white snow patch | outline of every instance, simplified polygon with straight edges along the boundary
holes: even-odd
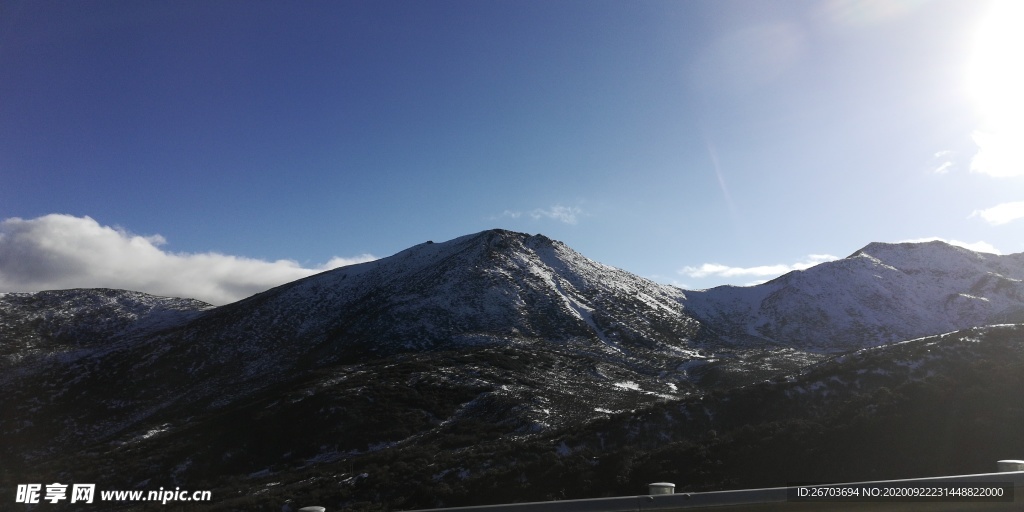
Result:
[[[140,436],[140,440],[148,439],[160,433],[167,431],[169,428],[169,424],[165,423],[155,428],[151,429],[144,434]]]
[[[363,473],[350,477],[340,481],[340,483],[345,484],[353,484],[360,479],[364,479],[369,477],[369,473]]]

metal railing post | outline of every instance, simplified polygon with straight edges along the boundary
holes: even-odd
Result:
[[[675,484],[666,482],[658,482],[656,483],[650,483],[648,486],[648,495],[657,495],[674,494]]]

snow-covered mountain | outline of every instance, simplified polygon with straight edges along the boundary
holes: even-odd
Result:
[[[108,349],[118,341],[135,338],[184,324],[213,306],[197,300],[154,296],[132,291],[105,289],[72,289],[29,293],[12,293],[0,294],[0,368],[24,367],[33,363],[50,358],[72,359]]]
[[[924,243],[871,244],[843,259],[792,272],[766,283],[751,287],[720,287],[707,290],[686,292],[685,308],[727,342],[797,347],[819,351],[841,351],[996,323],[1024,322],[1024,253],[1001,256],[976,252],[937,241]]]
[[[216,461],[230,452],[246,452],[255,433],[280,429],[279,419],[308,413],[308,404],[321,404],[313,411],[330,424],[315,436],[306,436],[289,458],[327,459],[389,443],[407,443],[483,419],[509,433],[531,434],[698,392],[706,382],[727,380],[720,368],[709,379],[700,371],[701,363],[714,360],[695,345],[701,326],[683,310],[683,292],[592,261],[547,237],[492,230],[441,243],[424,243],[378,261],[345,267],[290,283],[230,305],[210,309],[204,304],[102,290],[9,295],[6,321],[11,365],[34,353],[32,371],[13,374],[1,401],[0,434],[18,442],[17,458],[37,460],[95,442],[115,446],[113,456],[148,440],[189,432],[198,439],[228,431],[236,433],[198,450]],[[57,331],[80,334],[96,349],[69,356],[27,348],[58,337],[67,353],[76,338],[49,335]],[[258,401],[265,401],[259,420],[220,423]],[[278,464],[283,453],[255,458],[252,464]],[[46,303],[48,312],[28,314],[27,303]],[[777,363],[791,369],[796,363],[782,357]]]
[[[560,242],[539,235],[533,236],[501,230],[491,230],[441,243],[426,242],[383,259],[336,269],[290,283],[222,308],[195,323],[191,328],[207,330],[213,325],[223,325],[225,337],[245,339],[248,332],[271,334],[274,343],[332,344],[334,350],[385,354],[397,351],[504,342],[507,338],[542,339],[556,343],[585,338],[615,351],[635,346],[683,348],[697,333],[699,326],[683,309],[681,291],[587,259]]]
[[[657,376],[693,359],[704,360],[695,341],[702,327],[685,312],[681,291],[587,259],[561,243],[542,236],[492,230],[440,243],[426,242],[383,259],[327,271],[206,312],[181,326],[151,336],[127,371],[172,382],[181,370],[190,375],[188,399],[225,401],[313,369],[400,355],[478,347],[532,347],[527,352],[558,352],[561,357],[577,356],[591,366],[608,363],[630,375],[634,372]],[[689,386],[688,376],[679,384],[683,389]]]
[[[562,243],[537,235],[491,230],[439,243],[425,242],[381,260],[339,268],[284,285],[225,306],[117,290],[72,290],[0,295],[0,439],[0,457],[20,475],[41,467],[38,481],[66,478],[82,467],[112,488],[132,488],[148,481],[194,487],[205,481],[236,489],[253,479],[313,473],[324,464],[335,474],[321,485],[361,481],[360,461],[423,458],[423,450],[473,450],[482,471],[492,471],[490,453],[515,454],[527,439],[535,451],[539,439],[684,400],[712,423],[717,411],[699,404],[704,395],[726,403],[721,393],[743,385],[791,376],[838,353],[993,323],[1024,322],[1024,254],[1001,256],[977,253],[938,242],[919,244],[871,244],[847,258],[789,274],[759,286],[683,291],[589,260]],[[424,463],[417,471],[435,471],[436,483],[461,470]],[[603,446],[606,431],[595,426],[594,446]],[[516,454],[501,469],[514,478]],[[557,457],[569,456],[575,448],[561,442]],[[956,365],[955,352],[943,364]]]

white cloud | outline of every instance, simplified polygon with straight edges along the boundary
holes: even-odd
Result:
[[[955,152],[948,150],[935,152],[934,157],[935,161],[940,162],[932,171],[936,174],[948,174],[956,165],[954,161]]]
[[[686,266],[678,272],[694,278],[703,278],[712,276],[729,278],[740,277],[775,277],[794,270],[803,270],[822,263],[839,259],[835,256],[824,254],[811,254],[803,261],[791,264],[782,264],[747,267],[735,267],[714,263],[706,263],[698,267]]]
[[[525,213],[527,215],[534,220],[538,220],[546,218],[562,222],[568,224],[577,224],[579,217],[583,214],[583,210],[578,207],[570,207],[559,205],[555,205],[547,209],[537,208]],[[516,210],[505,210],[501,215],[489,217],[490,220],[496,220],[502,218],[506,218],[519,219],[524,215],[524,212]]]
[[[353,257],[342,257],[334,256],[324,264],[313,268],[314,272],[319,272],[360,263],[363,263],[376,260],[378,258],[370,254],[363,254]]]
[[[1003,203],[987,209],[981,210],[975,210],[969,217],[979,216],[990,224],[995,225],[1005,224],[1024,217],[1024,201]]]
[[[954,240],[950,240],[937,237],[928,237],[924,238],[902,240],[896,243],[922,243],[936,241],[941,241],[956,246],[968,249],[977,252],[981,252],[995,254],[999,255],[1003,253],[999,250],[987,242],[981,241],[970,243]]]
[[[1001,178],[1024,176],[1024,151],[1021,150],[1020,141],[1024,139],[1024,130],[1014,130],[994,131],[990,132],[979,130],[973,134],[973,138],[978,147],[978,151],[972,159],[970,167],[971,171]]]
[[[159,295],[197,298],[215,304],[229,303],[281,284],[344,265],[374,260],[374,256],[365,254],[350,258],[335,257],[322,266],[306,268],[291,260],[268,261],[214,253],[171,253],[159,248],[167,243],[161,235],[143,236],[134,235],[119,227],[103,226],[89,217],[52,214],[33,219],[10,218],[0,222],[0,292],[31,291],[85,287],[102,287],[128,289]]]
[[[948,174],[955,164],[951,161],[946,161],[933,170],[934,173],[939,174]]]
[[[578,220],[578,216],[582,213],[582,209],[578,207],[569,207],[560,205],[556,205],[546,209],[536,209],[530,212],[530,216],[535,219],[539,219],[544,217],[556,220],[568,224],[576,224]]]

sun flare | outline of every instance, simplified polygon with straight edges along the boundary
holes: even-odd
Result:
[[[1011,176],[1024,175],[1024,153],[1021,148],[1024,141],[1024,2],[1012,0],[996,0],[979,27],[977,34],[968,76],[969,92],[980,113],[983,125],[973,136],[980,149],[972,164],[972,170],[996,176]]]

